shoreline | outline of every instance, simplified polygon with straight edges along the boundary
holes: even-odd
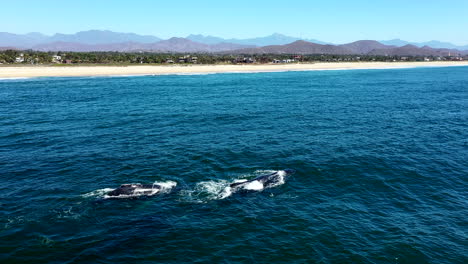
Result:
[[[100,66],[72,66],[68,67],[46,66],[6,66],[0,67],[0,79],[16,79],[42,77],[75,77],[98,76],[129,76],[162,75],[190,75],[205,74],[228,73],[249,73],[272,72],[303,71],[344,70],[388,69],[399,69],[425,67],[439,67],[462,66],[468,66],[468,61],[439,61],[435,62],[339,62],[323,63],[283,64],[228,65],[149,65],[143,66],[137,65],[133,66],[108,66],[104,65]]]

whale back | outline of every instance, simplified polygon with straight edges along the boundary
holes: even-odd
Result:
[[[271,182],[275,181],[278,176],[278,172],[273,172],[273,173],[262,175],[251,180],[241,182],[237,182],[230,184],[230,186],[231,188],[240,187],[247,184],[257,181],[263,184],[264,185],[266,185]]]
[[[142,194],[152,194],[157,190],[161,189],[161,186],[160,186],[156,184],[123,184],[118,188],[114,190],[107,193],[107,196],[119,196],[124,195],[129,196],[127,195]]]

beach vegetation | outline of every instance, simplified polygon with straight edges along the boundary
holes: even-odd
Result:
[[[0,52],[0,62],[2,65],[15,64],[44,64],[69,65],[81,65],[85,64],[100,65],[124,65],[147,64],[184,64],[188,65],[193,64],[257,64],[280,63],[302,63],[325,62],[373,62],[426,61],[468,60],[468,55],[464,57],[404,56],[360,55],[343,55],[321,54],[300,55],[296,54],[229,54],[203,53],[190,54],[170,53],[136,52],[68,52],[61,51],[57,52],[45,52],[30,50],[4,50]]]

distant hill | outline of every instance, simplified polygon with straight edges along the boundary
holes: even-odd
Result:
[[[276,33],[265,37],[245,39],[225,39],[213,36],[195,35],[190,35],[186,38],[172,38],[164,40],[154,36],[114,32],[106,30],[90,30],[69,34],[57,34],[49,36],[40,33],[14,34],[0,31],[0,47],[4,47],[20,49],[31,49],[43,51],[117,51],[121,52],[142,51],[167,52],[224,52],[252,54],[257,53],[265,53],[284,54],[288,53],[301,54],[363,54],[386,55],[416,55],[427,56],[431,55],[440,56],[447,54],[468,54],[468,46],[457,46],[447,42],[433,41],[422,43],[410,43],[403,40],[397,39],[387,41],[363,40],[341,45],[335,45],[312,39],[302,40],[298,38]]]
[[[186,38],[192,41],[202,43],[211,45],[221,43],[226,42],[228,41],[222,38],[211,36],[206,36],[198,34],[196,35],[192,34],[186,37]],[[237,43],[232,41],[229,43]]]
[[[19,48],[31,48],[37,45],[58,42],[68,42],[91,45],[100,44],[105,44],[129,42],[148,43],[156,42],[161,40],[159,37],[139,35],[132,33],[119,33],[110,31],[94,30],[90,30],[88,31],[84,31],[73,34],[56,34],[52,36],[48,36],[38,33],[31,33],[22,35],[2,32],[0,32],[0,46],[13,46]]]
[[[120,52],[141,50],[144,44],[132,42],[119,43],[109,44],[94,44],[96,45],[89,44],[85,44],[73,42],[68,42],[59,41],[55,42],[37,45],[31,48],[40,51],[66,51],[79,52],[102,51],[116,51]]]
[[[419,47],[412,45],[406,45],[402,47],[392,46],[382,44],[376,41],[366,40],[340,45],[324,45],[300,40],[284,45],[272,45],[261,47],[249,46],[230,43],[206,44],[197,42],[183,38],[173,38],[152,43],[125,42],[121,43],[99,44],[85,44],[73,42],[64,42],[60,41],[33,46],[32,49],[42,51],[71,51],[78,52],[101,51],[132,52],[155,52],[198,53],[252,54],[312,54],[361,55],[403,56],[444,56],[451,55],[468,54],[468,51],[461,51],[450,49],[434,49],[427,46],[423,47]]]
[[[170,38],[172,39],[151,43],[124,42],[122,43],[98,44],[85,44],[73,42],[63,42],[61,41],[37,45],[33,47],[34,50],[45,51],[71,51],[78,52],[101,51],[135,52],[137,51],[160,52],[217,52],[247,48],[251,46],[227,43],[222,43],[211,45],[196,42],[183,38]]]
[[[224,42],[227,43],[232,43],[244,45],[262,46],[277,45],[283,45],[291,43],[298,40],[304,40],[310,42],[321,44],[329,44],[327,43],[313,39],[304,39],[296,37],[292,37],[277,33],[271,34],[273,35],[262,37],[257,38],[241,39],[235,39],[233,38],[229,39],[225,39],[217,37],[200,35],[190,35],[186,38],[197,42],[208,44],[215,44]]]
[[[284,45],[273,45],[256,48],[243,49],[234,51],[231,51],[231,53],[244,54],[338,54],[350,54],[354,52],[340,46],[330,45],[326,45],[318,44],[301,40],[299,40],[292,43]]]
[[[370,52],[369,51],[369,55],[374,55],[397,56],[448,56],[449,54],[453,56],[458,55],[467,54],[467,52],[457,50],[449,49],[434,49],[428,46],[420,47],[413,45],[409,44],[401,47],[388,48],[384,49],[376,49]]]
[[[451,49],[464,50],[468,50],[468,45],[460,46],[458,46],[448,42],[443,42],[434,40],[426,42],[410,42],[399,39],[394,39],[390,40],[380,41],[380,43],[387,45],[391,45],[400,47],[408,45],[413,45],[418,47],[422,47],[426,46],[437,49]]]
[[[391,46],[385,45],[377,41],[373,40],[362,40],[354,42],[348,44],[340,45],[340,47],[342,47],[350,51],[354,54],[367,54],[372,51],[375,50],[386,49],[393,48],[396,46]]]
[[[146,46],[145,50],[149,51],[172,52],[217,52],[236,49],[245,48],[246,46],[235,44],[223,43],[210,45],[192,41],[188,39],[182,38],[170,38],[172,39],[165,40],[158,42],[150,44],[151,45]]]
[[[376,41],[364,40],[342,45],[325,45],[313,43],[305,41],[298,41],[285,45],[276,45],[254,48],[243,49],[230,51],[226,51],[225,53],[238,54],[321,54],[350,55],[371,55],[394,56],[446,56],[450,55],[455,56],[468,54],[468,51],[462,51],[450,49],[434,49],[428,46],[420,47],[412,45],[406,45],[402,47],[392,46],[382,44]]]
[[[83,31],[73,34],[57,34],[47,39],[47,42],[73,42],[85,44],[104,44],[117,43],[130,42],[147,43],[151,43],[156,42],[161,40],[160,38],[153,36],[143,35],[139,35],[132,33],[119,33],[106,30],[91,30],[87,31]]]

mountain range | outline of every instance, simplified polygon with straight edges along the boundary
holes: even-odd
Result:
[[[434,40],[426,42],[410,42],[398,39],[392,39],[394,40],[390,40],[378,41],[381,43],[387,45],[399,46],[400,47],[407,45],[414,45],[412,46],[422,47],[427,46],[432,48],[441,49],[451,49],[464,50],[468,50],[468,45],[460,46],[447,42],[443,42]]]
[[[377,41],[371,40],[363,40],[341,45],[320,44],[299,40],[292,43],[284,45],[273,45],[261,47],[227,51],[227,53],[236,54],[322,54],[345,55],[370,55],[393,56],[443,56],[468,55],[468,51],[462,51],[451,49],[435,49],[427,46],[419,47],[409,44],[401,47],[395,46],[385,45]]]
[[[162,39],[154,36],[142,35],[131,33],[121,33],[104,30],[90,30],[88,31],[83,31],[72,34],[62,34],[58,33],[52,36],[48,36],[37,32],[25,34],[16,34],[4,32],[0,32],[0,46],[14,46],[18,48],[32,48],[37,45],[58,42],[67,42],[92,45],[101,44],[109,44],[129,42],[150,43],[161,41]]]
[[[196,35],[190,35],[186,38],[197,42],[208,44],[228,43],[232,43],[244,45],[260,46],[277,45],[283,45],[291,43],[298,40],[303,40],[319,44],[332,44],[328,43],[318,40],[314,39],[305,39],[296,37],[292,37],[277,33],[271,34],[273,35],[258,38],[238,39],[233,38],[229,39],[225,39],[217,37],[212,36]]]
[[[283,54],[289,53],[298,54],[358,54],[381,55],[401,55],[443,56],[447,54],[468,54],[468,46],[457,46],[448,42],[433,41],[421,43],[412,43],[397,39],[385,41],[363,40],[346,44],[336,45],[313,39],[304,39],[283,35],[277,33],[264,37],[245,39],[225,39],[213,36],[195,35],[190,35],[185,38],[172,38],[165,40],[154,36],[129,33],[121,33],[104,30],[90,30],[71,34],[57,34],[50,36],[39,33],[17,34],[0,32],[0,50],[5,48],[30,49],[42,51],[110,51],[127,52],[134,51],[171,52],[204,52],[208,53],[219,52],[227,52],[237,54],[270,53]]]
[[[254,46],[241,45],[230,43],[221,43],[209,45],[203,43],[195,42],[185,38],[173,38],[151,43],[127,42],[104,44],[87,44],[72,42],[63,42],[63,41],[41,44],[33,46],[32,49],[40,51],[71,51],[78,52],[101,51],[133,52],[141,51],[156,52],[174,52],[178,53],[191,52],[195,53],[196,52],[210,53],[234,50],[245,48],[254,47]]]

